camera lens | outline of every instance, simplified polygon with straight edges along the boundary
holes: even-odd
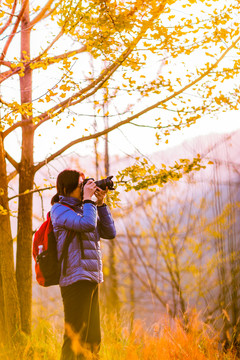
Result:
[[[113,176],[110,176],[104,179],[95,181],[95,183],[100,189],[105,190],[107,186],[109,190],[115,190],[113,186],[114,186],[114,184],[112,180],[111,180]]]

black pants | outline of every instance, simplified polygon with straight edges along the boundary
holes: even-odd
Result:
[[[64,343],[63,341],[61,360],[80,360],[87,359],[90,352],[96,356],[96,360],[100,348],[101,336],[100,327],[99,304],[99,286],[97,283],[83,280],[65,287],[61,287],[61,292],[64,306],[65,326]]]

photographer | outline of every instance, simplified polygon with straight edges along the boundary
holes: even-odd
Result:
[[[68,248],[66,263],[62,262],[60,281],[59,281],[64,308],[65,326],[64,342],[62,348],[61,360],[85,359],[89,350],[97,360],[101,340],[99,310],[99,285],[103,280],[102,265],[100,245],[100,237],[107,239],[113,239],[116,234],[114,223],[108,207],[104,202],[104,198],[109,188],[103,190],[96,185],[94,181],[90,179],[83,185],[84,175],[74,170],[65,170],[57,176],[57,194],[53,197],[52,202],[51,216],[54,232],[57,242],[58,259],[62,253],[64,244],[70,233],[72,238]],[[97,200],[95,203],[92,199],[94,194]]]

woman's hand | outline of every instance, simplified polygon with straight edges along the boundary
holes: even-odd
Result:
[[[98,187],[97,188],[95,192],[95,195],[97,199],[96,205],[98,206],[102,206],[104,202],[104,199],[108,191],[108,187],[106,187],[106,190],[103,190]]]
[[[86,184],[84,185],[83,192],[83,201],[86,200],[91,200],[92,198],[92,197],[96,191],[97,187],[94,181],[92,180],[88,180]]]

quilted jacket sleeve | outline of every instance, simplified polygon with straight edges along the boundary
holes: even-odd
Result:
[[[98,208],[98,217],[99,215],[98,222],[98,231],[101,238],[106,239],[112,239],[116,237],[116,231],[115,227],[114,222],[109,209],[107,206],[103,206]]]
[[[53,205],[51,212],[51,217],[54,227],[61,227],[78,232],[90,232],[94,231],[97,225],[97,211],[96,206],[91,203],[87,203],[83,205],[83,214],[81,215],[77,213],[71,209],[59,203]]]

